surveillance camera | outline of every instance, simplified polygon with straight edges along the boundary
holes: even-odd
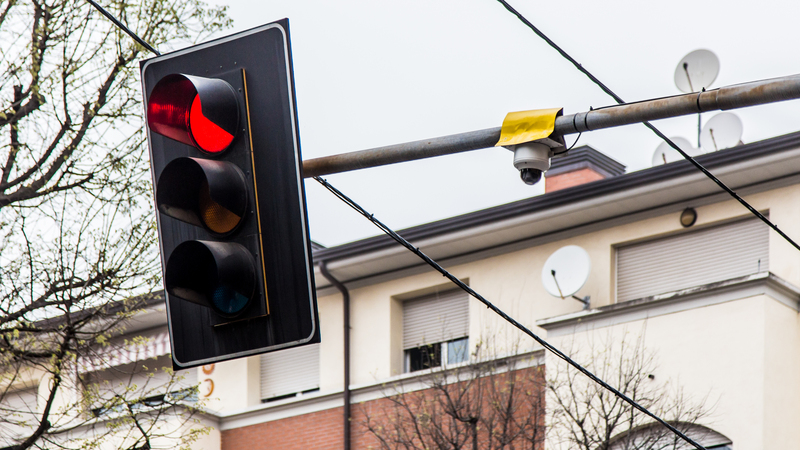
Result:
[[[536,142],[529,142],[527,143],[519,144],[514,147],[514,166],[519,170],[522,181],[529,185],[533,185],[541,179],[543,173],[550,168],[550,162],[551,150],[548,145]]]
[[[528,185],[533,185],[537,183],[541,179],[542,175],[542,171],[537,169],[524,168],[520,170],[520,177],[523,182]]]

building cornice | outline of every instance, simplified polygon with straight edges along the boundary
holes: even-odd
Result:
[[[216,414],[220,430],[234,429],[331,409],[343,406],[343,390],[331,390],[323,392],[316,392],[278,401],[266,403],[241,410]],[[431,383],[427,380],[432,376],[450,376],[460,371],[469,370],[469,364],[460,364],[452,368],[421,371],[399,375],[383,380],[364,384],[351,386],[352,405],[379,399],[402,392],[411,392],[429,388]],[[496,358],[491,361],[498,366],[519,370],[544,364],[544,350],[540,349],[515,355]]]
[[[594,309],[538,320],[536,325],[547,330],[549,338],[656,317],[688,310],[764,295],[800,313],[800,289],[768,271],[754,274],[722,281],[605,306]]]
[[[550,236],[558,236],[565,231],[600,226],[613,226],[623,221],[638,220],[661,213],[666,209],[678,211],[689,205],[695,206],[712,201],[725,201],[728,197],[687,161],[681,161],[589,183],[487,209],[401,230],[400,234],[436,260],[470,260],[466,255],[478,255],[488,249],[498,249],[511,243],[529,243]],[[800,132],[698,156],[698,161],[744,195],[797,183],[800,172]],[[351,288],[369,284],[413,272],[421,266],[420,261],[387,236],[378,236],[342,245],[314,251],[315,262],[326,261],[331,272]],[[327,283],[320,275],[317,285],[324,296]]]

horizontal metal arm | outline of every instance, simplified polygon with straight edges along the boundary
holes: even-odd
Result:
[[[800,75],[785,77],[740,84],[697,93],[686,94],[606,107],[584,112],[556,117],[554,134],[566,135],[703,112],[733,109],[800,98]],[[324,157],[303,161],[303,173],[305,178],[349,171],[493,147],[500,138],[500,127],[481,130]]]
[[[500,136],[500,127],[463,133],[430,139],[404,143],[324,157],[303,161],[303,170],[305,178],[349,171],[397,163],[492,147],[496,144]]]
[[[680,95],[612,106],[595,110],[557,117],[554,133],[564,135],[686,115],[718,110],[727,110],[800,98],[800,75],[747,83],[701,92]]]

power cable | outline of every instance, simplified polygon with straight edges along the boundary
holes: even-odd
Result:
[[[668,138],[659,130],[649,122],[646,121],[642,123],[665,142],[721,188],[734,198],[750,212],[771,228],[798,250],[800,250],[800,245],[783,232],[774,224],[725,184]],[[623,104],[626,102],[598,79],[542,32],[504,0],[496,0],[501,4],[527,26],[537,35],[573,65],[619,104]]]
[[[501,310],[467,285],[459,280],[433,260],[362,208],[347,196],[320,177],[313,177],[335,195],[369,220],[385,233],[412,252],[463,290],[478,300],[502,318],[532,338],[546,349],[578,370],[592,380],[629,404],[633,407],[666,427],[699,450],[707,450],[672,426],[589,371]],[[646,125],[719,185],[791,243],[800,251],[799,246],[747,203],[682,150],[653,126],[645,121]],[[503,0],[498,0],[510,11],[516,15],[541,37],[610,95],[619,103],[625,102],[620,98],[561,49]],[[87,0],[90,4],[141,45],[159,57],[160,53],[133,32],[93,0]],[[575,145],[580,138],[580,134],[570,148]]]
[[[510,316],[441,266],[435,261],[375,217],[353,200],[319,176],[313,178],[345,203],[367,219],[398,243],[416,255],[426,263],[470,295],[478,300],[495,313],[521,331],[532,338],[546,349],[613,394],[662,425],[695,447],[699,450],[707,450],[671,425],[595,375],[555,347],[537,335],[531,330]]]
[[[160,53],[141,38],[129,29],[110,13],[103,8],[93,0],[88,0],[86,1],[95,8],[119,28],[126,33],[131,37],[138,43],[148,50],[153,53],[157,56],[160,56]]]

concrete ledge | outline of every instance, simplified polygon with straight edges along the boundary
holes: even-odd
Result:
[[[784,305],[800,312],[800,289],[780,278],[768,272],[761,272],[755,274],[628,301],[598,308],[540,320],[536,324],[548,331],[548,337],[556,337],[586,330],[590,328],[605,327],[619,324],[737,300],[760,295],[766,295]]]
[[[219,430],[229,430],[336,408],[343,407],[343,389],[334,391],[317,392],[255,406],[242,410],[219,414]],[[411,392],[431,387],[425,380],[433,375],[448,375],[470,366],[465,363],[450,368],[427,370],[399,375],[373,383],[351,386],[352,405],[378,399],[400,392]],[[544,349],[516,355],[497,358],[495,361],[500,365],[513,363],[512,367],[516,370],[544,364]]]

